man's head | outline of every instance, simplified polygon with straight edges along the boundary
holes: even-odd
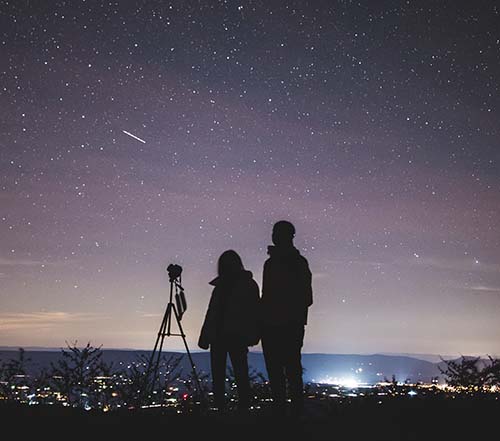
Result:
[[[275,246],[285,246],[293,244],[293,240],[295,233],[295,228],[292,223],[282,220],[274,224],[272,234],[272,240]]]

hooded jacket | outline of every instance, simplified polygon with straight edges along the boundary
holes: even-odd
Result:
[[[269,259],[264,264],[261,306],[262,308],[262,323],[266,326],[277,326],[290,324],[307,325],[307,317],[308,307],[313,304],[312,287],[312,277],[308,262],[294,246],[286,247],[268,246]]]
[[[250,271],[243,270],[238,273],[229,277],[217,277],[209,283],[214,286],[207,311],[198,342],[199,348],[208,349],[211,344],[216,343],[250,346],[256,345],[259,341],[259,288]]]

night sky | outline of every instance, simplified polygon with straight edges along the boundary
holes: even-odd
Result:
[[[297,226],[296,245],[308,259],[313,275],[314,298],[305,340],[304,352],[367,353],[500,354],[500,5],[495,1],[177,1],[10,1],[0,3],[0,345],[61,347],[72,341],[117,348],[152,348],[168,298],[167,264],[182,264],[188,307],[183,320],[190,347],[194,350],[209,298],[218,256],[226,249],[236,249],[260,286],[273,223],[286,218]],[[166,339],[167,349],[182,348],[181,338]]]

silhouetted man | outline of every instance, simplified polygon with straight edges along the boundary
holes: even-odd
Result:
[[[311,272],[307,261],[293,245],[295,230],[294,225],[287,221],[279,221],[274,225],[272,235],[273,246],[268,247],[269,259],[264,263],[262,294],[262,343],[265,360],[273,397],[275,411],[279,415],[286,415],[286,396],[287,382],[292,405],[291,409],[292,415],[297,416],[303,411],[303,388],[301,354],[308,309],[312,302]]]

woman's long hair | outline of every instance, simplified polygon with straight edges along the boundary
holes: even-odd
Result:
[[[218,277],[230,277],[233,275],[237,274],[244,269],[244,267],[240,256],[233,250],[227,250],[221,254],[218,260]]]

